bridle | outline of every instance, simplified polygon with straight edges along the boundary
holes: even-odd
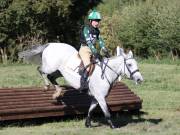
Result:
[[[140,71],[141,70],[137,69],[131,72],[131,71],[127,65],[126,61],[131,59],[135,59],[133,58],[127,58],[129,59],[124,59],[124,73],[125,71],[125,65],[127,69],[130,74],[130,79],[133,79],[133,76],[135,73]]]
[[[102,75],[101,76],[102,80],[104,78],[104,74],[106,67],[107,67],[114,72],[117,76],[117,78],[123,73],[121,72],[117,73],[116,71],[111,68],[108,64],[109,59],[108,58],[107,62],[102,61],[102,64],[100,66],[102,70]],[[133,79],[133,76],[135,73],[140,71],[141,70],[137,69],[131,72],[131,71],[127,65],[126,61],[131,59],[135,59],[134,58],[130,58],[126,59],[124,57],[124,74],[125,72],[125,67],[126,67],[130,75],[130,79]],[[102,65],[104,64],[104,66],[105,64],[104,69]]]

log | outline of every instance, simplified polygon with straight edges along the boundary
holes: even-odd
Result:
[[[13,120],[17,120],[35,118],[45,117],[60,116],[72,115],[87,114],[91,101],[91,97],[85,93],[81,93],[77,90],[76,90],[69,86],[63,86],[63,90],[64,96],[60,98],[57,100],[53,100],[52,97],[54,90],[52,87],[49,91],[44,91],[43,88],[30,87],[22,88],[0,88],[0,121]],[[123,83],[122,82],[120,83],[116,83],[112,88],[107,98],[106,99],[108,105],[111,112],[117,112],[125,110],[140,110],[142,107],[142,100],[132,91]],[[97,108],[97,112],[102,110],[98,109]]]

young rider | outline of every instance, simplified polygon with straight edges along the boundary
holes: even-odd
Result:
[[[101,20],[101,16],[99,12],[95,10],[93,10],[88,16],[89,24],[83,27],[81,33],[80,41],[81,45],[79,52],[79,54],[82,60],[85,67],[88,66],[83,72],[84,72],[81,78],[81,88],[79,89],[83,89],[86,83],[88,76],[88,74],[90,71],[91,70],[89,64],[90,66],[91,60],[91,56],[92,58],[93,54],[96,59],[100,59],[100,56],[96,48],[96,44],[97,42],[100,48],[104,53],[107,56],[105,57],[109,57],[109,55],[108,51],[105,46],[105,44],[101,36],[100,37],[99,24]]]

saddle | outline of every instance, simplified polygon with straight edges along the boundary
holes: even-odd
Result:
[[[91,59],[91,63],[85,67],[81,58],[80,59],[80,55],[77,53],[69,57],[69,60],[64,62],[65,67],[73,71],[74,72],[78,73],[80,76],[82,75],[84,70],[89,67],[90,67],[89,74],[88,74],[89,76],[92,75],[93,72],[95,67],[95,61],[93,57]]]
[[[78,70],[79,75],[81,75],[82,77],[84,70],[86,70],[89,66],[89,69],[88,76],[92,75],[93,72],[95,67],[95,61],[93,57],[92,57],[90,61],[92,62],[88,65],[86,66],[84,66],[82,59],[81,59],[79,54],[78,53],[78,57],[81,61],[78,67],[79,67]]]

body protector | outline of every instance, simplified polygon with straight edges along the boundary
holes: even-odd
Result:
[[[104,48],[105,48],[105,44],[103,40],[100,35],[100,32],[98,28],[95,28],[90,25],[86,25],[88,26],[83,26],[82,31],[81,29],[81,34],[80,41],[81,45],[87,45],[91,50],[93,54],[97,54],[97,48],[96,50],[95,45],[98,41],[98,44],[101,49]]]

